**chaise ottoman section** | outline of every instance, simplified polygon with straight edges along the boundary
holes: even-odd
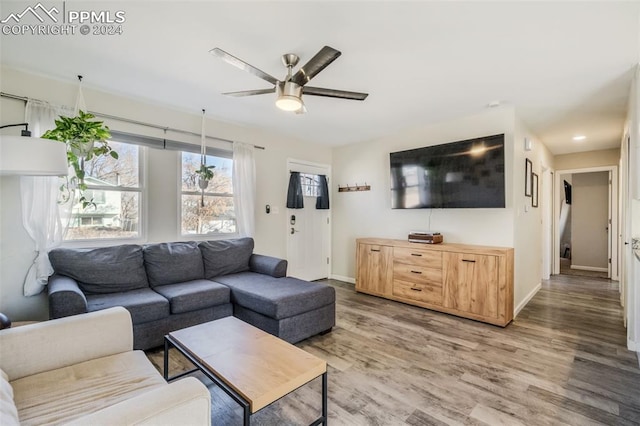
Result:
[[[331,329],[335,324],[335,291],[333,287],[289,277],[278,278],[261,275],[260,279],[256,279],[256,272],[243,272],[218,277],[214,280],[231,288],[231,300],[234,305],[234,316],[292,343],[302,340],[311,336]]]

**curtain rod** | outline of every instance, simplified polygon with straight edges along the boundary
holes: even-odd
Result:
[[[106,118],[147,127],[178,133],[191,135],[200,137],[201,134],[194,132],[152,124],[117,116],[102,113],[93,111],[87,111],[90,113],[103,118]],[[30,98],[11,94],[3,92],[0,92],[0,96],[3,97],[27,102]],[[215,140],[231,143],[233,143],[232,140],[216,137],[204,136],[208,139]],[[265,150],[264,146],[253,145],[255,149]]]

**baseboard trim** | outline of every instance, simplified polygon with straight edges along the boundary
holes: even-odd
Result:
[[[522,301],[516,306],[514,314],[514,318],[517,317],[517,316],[520,312],[537,293],[541,288],[541,283],[538,283],[531,292],[527,295],[523,301]]]
[[[608,268],[596,267],[585,266],[577,265],[572,265],[571,264],[570,269],[582,270],[587,271],[604,272],[608,272]]]
[[[349,283],[354,284],[355,284],[355,279],[350,277],[333,274],[331,274],[330,278],[333,279]]]

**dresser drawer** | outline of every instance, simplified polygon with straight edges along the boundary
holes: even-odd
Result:
[[[437,285],[411,283],[399,280],[394,280],[393,285],[393,295],[400,298],[441,305],[443,297],[442,294],[442,287]]]
[[[410,264],[394,262],[393,269],[393,279],[412,283],[427,284],[441,286],[442,284],[442,269],[430,268],[416,264]]]
[[[442,268],[442,252],[438,251],[432,251],[401,247],[394,247],[393,252],[394,261],[409,264],[419,265],[424,267],[440,269]]]

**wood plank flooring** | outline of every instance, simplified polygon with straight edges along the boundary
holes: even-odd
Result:
[[[640,371],[636,354],[627,350],[617,283],[602,279],[561,275],[544,282],[541,290],[509,326],[502,328],[356,293],[353,285],[332,280],[326,281],[335,287],[337,295],[337,325],[331,333],[301,342],[298,346],[328,361],[329,367],[329,424],[334,425],[617,425],[640,425]],[[321,404],[321,382],[317,379],[254,415],[251,422],[257,425],[289,425],[308,424],[319,415]],[[212,423],[216,425],[241,425],[241,411],[233,401],[202,375],[197,373],[212,391]],[[172,352],[170,357],[172,373],[190,367],[188,362]],[[162,350],[148,351],[148,356],[160,371],[162,363]]]

